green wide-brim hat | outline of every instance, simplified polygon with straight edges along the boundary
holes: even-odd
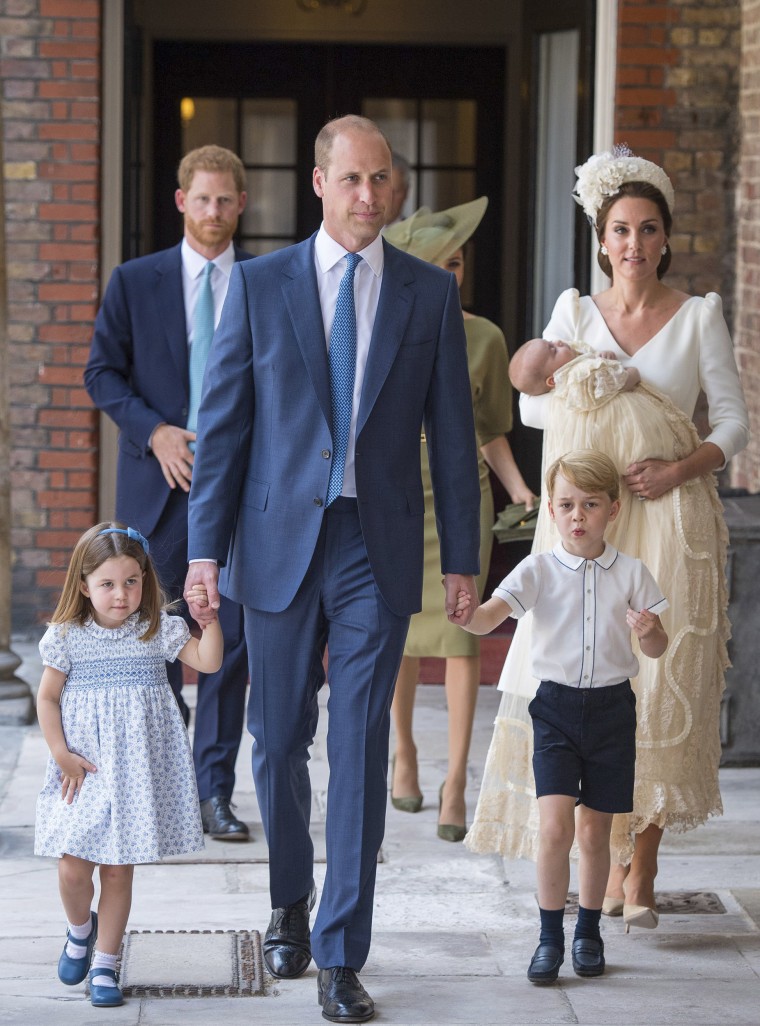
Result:
[[[384,239],[398,248],[427,262],[441,265],[467,242],[478,226],[488,205],[488,198],[484,196],[436,213],[425,207],[421,207],[408,218],[387,227],[384,232]]]

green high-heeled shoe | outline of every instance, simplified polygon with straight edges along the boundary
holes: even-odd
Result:
[[[396,757],[394,753],[392,758],[391,787],[391,802],[393,807],[399,811],[410,813],[417,813],[422,810],[423,800],[423,795],[415,796],[394,797],[392,793],[393,781],[395,774],[395,769]]]
[[[451,842],[462,842],[466,836],[467,830],[466,824],[462,826],[454,824],[437,824],[437,835],[440,839]],[[445,780],[439,790],[439,818],[441,813],[443,791],[445,786]]]

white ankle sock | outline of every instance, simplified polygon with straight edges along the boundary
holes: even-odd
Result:
[[[115,971],[118,958],[117,954],[113,955],[101,952],[96,949],[94,953],[90,969],[95,970],[99,968],[107,968]],[[114,987],[118,985],[114,981],[109,975],[96,975],[89,981],[97,986],[109,986]]]
[[[83,925],[68,924],[69,939],[66,946],[66,953],[70,958],[79,959],[84,958],[86,954],[86,942],[90,935],[92,928],[92,917],[91,915]]]

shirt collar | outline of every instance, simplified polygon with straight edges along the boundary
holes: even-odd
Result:
[[[181,256],[184,269],[191,279],[197,278],[203,271],[208,261],[206,257],[199,253],[189,245],[186,238],[183,238],[181,246]],[[216,267],[229,277],[235,262],[235,244],[231,241],[226,250],[212,260]]]
[[[576,570],[589,561],[584,557],[567,552],[560,541],[554,547],[552,551],[556,559],[564,566],[572,570]],[[619,552],[613,547],[609,543],[605,542],[605,547],[602,554],[591,561],[596,563],[603,569],[609,569],[614,563]]]
[[[318,264],[322,273],[326,273],[345,257],[347,250],[329,235],[322,224],[315,240],[315,251]],[[383,271],[384,255],[382,238],[379,234],[369,246],[359,252],[363,261],[367,263],[376,277],[380,277]]]

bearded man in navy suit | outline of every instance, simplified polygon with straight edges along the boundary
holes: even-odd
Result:
[[[129,261],[114,270],[99,311],[84,380],[91,399],[119,426],[115,516],[149,538],[151,556],[163,586],[172,599],[180,598],[187,565],[187,509],[194,459],[195,426],[187,421],[191,407],[190,366],[195,313],[208,261],[214,320],[218,322],[234,264],[251,258],[232,242],[246,199],[244,166],[235,153],[217,146],[205,146],[187,153],[179,167],[175,204],[184,217],[184,240],[173,248]],[[204,830],[216,839],[248,841],[249,829],[229,809],[235,780],[234,767],[242,735],[248,674],[242,608],[226,598],[218,611],[225,644],[223,665],[216,674],[199,674],[193,750]],[[188,723],[189,711],[181,695],[182,671],[180,662],[166,663],[170,683]]]
[[[273,911],[263,948],[269,971],[282,979],[302,975],[314,955],[318,968],[318,996],[324,1018],[338,1023],[367,1021],[375,1006],[357,976],[369,951],[377,857],[384,832],[390,703],[410,617],[422,605],[423,499],[418,442],[425,425],[440,537],[445,609],[457,623],[456,594],[463,589],[477,606],[479,491],[475,440],[462,315],[454,276],[394,249],[379,236],[391,198],[391,153],[386,139],[371,121],[353,115],[328,123],[317,136],[313,185],[323,204],[323,224],[311,239],[236,267],[207,368],[198,427],[199,440],[190,498],[188,587],[204,583],[212,608],[218,603],[217,580],[223,593],[244,605],[251,675],[248,724],[254,738],[253,771],[270,853],[270,889]],[[329,709],[326,879],[313,931],[309,933],[309,911],[315,899],[308,750],[315,733],[325,647],[328,651]],[[354,273],[355,363],[347,449],[343,460],[328,349],[342,279],[354,262],[353,253],[360,257]],[[333,502],[331,482],[337,466],[341,479]],[[190,611],[203,624],[204,608],[196,603]]]

